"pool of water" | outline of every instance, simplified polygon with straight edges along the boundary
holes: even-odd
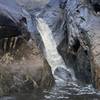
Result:
[[[100,100],[100,92],[95,90],[92,86],[93,85],[82,85],[81,83],[81,85],[75,82],[62,82],[58,83],[51,88],[53,89],[41,91],[41,90],[36,91],[32,93],[26,94],[20,94],[13,96],[8,96],[0,97],[0,100]]]

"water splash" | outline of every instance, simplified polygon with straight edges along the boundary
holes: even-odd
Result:
[[[74,71],[72,69],[68,68],[67,67],[65,64],[65,63],[60,55],[57,50],[57,46],[52,34],[52,32],[48,25],[49,24],[46,24],[45,20],[44,20],[41,18],[36,18],[36,20],[37,26],[36,24],[37,28],[37,29],[39,32],[44,44],[46,55],[46,59],[47,57],[48,63],[49,63],[51,67],[52,73],[54,75],[55,79],[59,80],[57,79],[62,80],[67,79],[67,77],[61,75],[61,76],[60,78],[58,74],[70,74],[72,79],[75,80],[75,78]],[[55,75],[55,72],[58,71],[59,73]],[[62,70],[62,69],[66,71],[65,72],[63,71]],[[61,73],[62,72],[64,73]]]

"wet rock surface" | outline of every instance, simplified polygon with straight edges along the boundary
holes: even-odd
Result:
[[[66,20],[65,29],[67,28],[67,30],[65,30],[66,35],[67,36],[65,40],[66,40],[67,47],[66,49],[66,45],[63,45],[64,49],[61,50],[66,53],[66,57],[63,53],[63,55],[65,59],[69,65],[71,64],[75,70],[76,72],[76,76],[80,79],[84,81],[89,82],[91,83],[91,79],[93,82],[94,85],[95,83],[95,87],[99,88],[100,87],[99,78],[99,64],[100,66],[99,59],[99,34],[100,30],[99,28],[100,24],[99,5],[98,6],[96,5],[96,9],[94,5],[96,4],[99,4],[99,1],[93,1],[89,2],[88,0],[82,0],[84,1],[78,0],[79,1],[75,0],[72,1],[68,0],[65,8],[66,10]],[[68,60],[66,60],[67,57]]]

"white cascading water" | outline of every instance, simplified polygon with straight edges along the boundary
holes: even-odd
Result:
[[[60,78],[57,78],[59,77],[55,75],[55,70],[58,68],[64,68],[62,69],[66,70],[66,72],[70,73],[72,79],[75,80],[75,78],[74,71],[71,69],[66,67],[65,63],[60,55],[57,50],[57,46],[52,34],[52,32],[48,25],[49,24],[45,24],[47,23],[41,18],[36,18],[37,30],[38,30],[43,41],[45,47],[46,57],[47,60],[51,67],[52,73],[54,75],[55,79],[59,79],[60,80]]]

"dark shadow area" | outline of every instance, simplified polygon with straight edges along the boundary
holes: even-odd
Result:
[[[97,14],[97,12],[100,12],[100,4],[96,3],[94,4],[93,5],[94,10]]]
[[[22,20],[21,18],[20,23],[16,23],[13,21],[8,17],[2,14],[1,16],[0,14],[0,50],[5,53],[5,52],[9,52],[11,50],[15,49],[15,51],[17,47],[18,48],[23,42],[24,40],[24,42],[29,40],[30,36],[30,35],[27,31],[24,26],[24,23],[27,23],[26,18],[22,17]]]

